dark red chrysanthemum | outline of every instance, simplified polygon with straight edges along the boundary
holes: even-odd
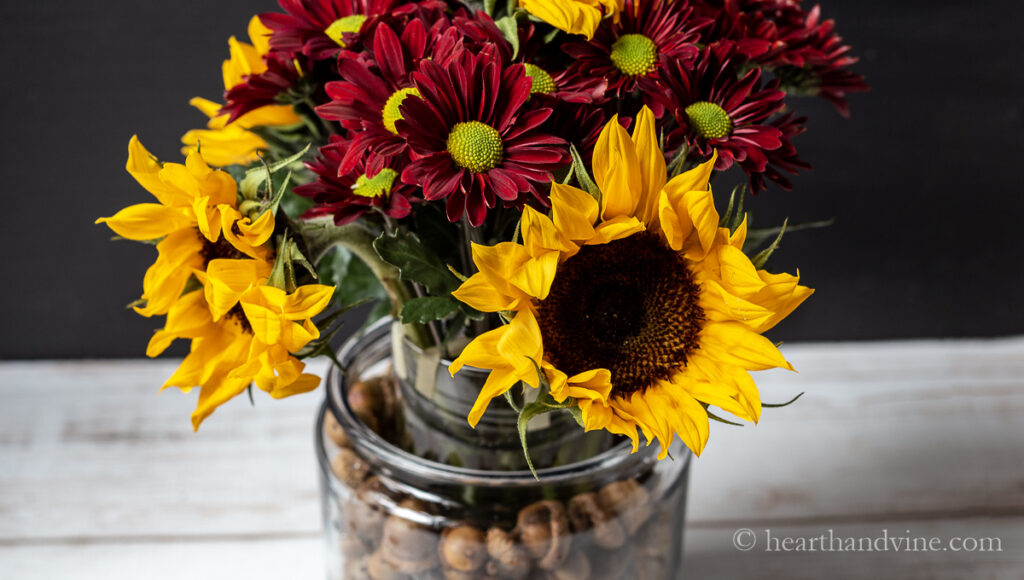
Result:
[[[798,0],[701,0],[698,10],[703,14],[715,17],[715,39],[729,39],[736,42],[736,52],[754,64],[767,67],[781,80],[783,89],[789,93],[819,96],[830,102],[845,116],[850,115],[845,97],[848,93],[868,91],[868,87],[863,77],[848,70],[858,60],[849,54],[851,50],[836,33],[834,20],[821,20],[820,7],[816,5],[809,12],[804,10]]]
[[[575,75],[581,77],[598,77],[607,82],[609,94],[622,100],[639,88],[644,94],[645,100],[660,118],[662,110],[650,93],[657,86],[648,82],[657,77],[663,61],[667,60],[686,67],[698,54],[696,43],[700,38],[701,30],[711,25],[712,21],[696,15],[688,3],[669,0],[625,0],[618,25],[608,18],[602,22],[591,41],[567,43],[562,49],[576,61],[569,70]]]
[[[661,98],[680,126],[668,135],[669,146],[685,145],[691,153],[703,158],[709,157],[715,148],[719,153],[716,169],[725,170],[737,162],[751,178],[752,191],[758,191],[764,180],[754,179],[754,175],[764,174],[774,179],[768,172],[770,162],[782,167],[797,167],[794,150],[783,130],[769,122],[771,117],[782,110],[785,93],[777,88],[777,80],[764,89],[760,81],[760,69],[752,69],[740,77],[734,42],[720,42],[704,49],[691,69],[672,62],[663,61],[664,73],[659,80],[664,88]],[[793,159],[783,164],[775,155]]]
[[[353,221],[369,211],[376,210],[394,219],[399,219],[409,216],[411,209],[410,201],[415,201],[416,188],[402,182],[399,176],[399,165],[386,163],[376,171],[370,171],[360,159],[349,171],[339,173],[339,168],[352,144],[340,136],[331,136],[330,143],[320,148],[320,157],[304,164],[319,177],[317,181],[294,188],[294,193],[314,199],[316,205],[303,216],[308,218],[332,215],[336,224],[343,225]]]
[[[274,32],[269,40],[271,48],[291,58],[301,53],[315,60],[325,59],[335,56],[342,48],[351,47],[358,42],[360,33],[375,22],[382,15],[395,13],[398,0],[277,0],[285,13],[264,13],[259,15],[261,22]],[[415,8],[414,4],[406,4],[397,9],[407,11]]]
[[[374,31],[372,47],[364,56],[346,51],[339,56],[338,69],[343,80],[326,83],[326,91],[331,101],[315,109],[323,119],[336,121],[352,132],[353,142],[341,164],[340,172],[349,172],[356,162],[363,158],[372,171],[383,166],[384,160],[401,155],[406,162],[408,148],[405,138],[398,134],[395,124],[399,117],[399,106],[404,99],[417,94],[410,75],[416,70],[421,60],[434,56],[432,49],[433,40],[442,36],[435,30],[429,33],[421,21],[412,21],[402,32],[401,39],[388,24],[380,24]]]
[[[770,124],[780,130],[782,134],[782,147],[768,153],[768,165],[763,173],[750,173],[751,190],[755,193],[766,188],[766,178],[776,183],[786,190],[792,190],[792,184],[784,172],[795,175],[799,169],[811,169],[811,165],[798,158],[797,152],[791,141],[792,137],[804,133],[807,117],[796,117],[793,113],[789,113],[772,120]]]
[[[531,202],[547,205],[546,195],[541,194],[537,186],[551,181],[551,172],[566,165],[569,160],[566,141],[538,130],[552,112],[546,108],[525,108],[533,84],[519,64],[502,67],[493,47],[475,54],[467,50],[455,56],[446,64],[426,60],[412,78],[421,98],[406,98],[400,106],[401,118],[396,123],[399,134],[405,136],[416,158],[402,173],[403,182],[422,187],[426,200],[446,199],[447,217],[455,223],[465,215],[474,227],[482,224],[489,208],[495,207],[499,200],[509,204],[520,205]]]
[[[268,105],[280,104],[279,96],[297,86],[301,75],[295,60],[280,60],[269,55],[265,59],[268,69],[257,75],[246,76],[244,81],[225,92],[225,103],[220,112],[230,114],[229,123],[253,110]]]

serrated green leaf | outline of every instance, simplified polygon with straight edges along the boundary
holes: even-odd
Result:
[[[261,166],[252,168],[246,171],[245,176],[239,184],[239,190],[246,199],[257,199],[260,187],[270,179],[272,174],[286,167],[302,158],[309,150],[313,144],[309,143],[302,150],[297,153],[279,161],[269,164],[264,163]]]
[[[458,280],[450,273],[444,263],[420,241],[415,234],[407,232],[397,232],[393,235],[383,234],[373,242],[373,247],[381,258],[398,269],[402,280],[418,283],[424,286],[431,295],[440,296],[448,294],[459,286]]]
[[[573,173],[582,188],[593,196],[600,204],[602,195],[601,191],[588,172],[580,154],[574,145],[570,145],[570,152],[572,159],[572,163]]]
[[[403,306],[401,312],[401,319],[403,323],[425,323],[446,318],[459,310],[459,303],[449,296],[428,296],[410,299]]]
[[[517,56],[520,48],[518,30],[518,24],[513,14],[499,19],[495,20],[495,24],[511,45],[513,50],[512,58],[515,59]]]

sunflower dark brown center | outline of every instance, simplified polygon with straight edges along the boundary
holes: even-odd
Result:
[[[687,364],[688,356],[698,348],[698,337],[705,315],[699,304],[699,289],[683,257],[664,245],[655,234],[643,233],[606,244],[587,246],[560,266],[548,297],[540,304],[538,318],[547,358],[569,376],[596,368],[610,369],[614,393],[621,396],[643,391],[660,380],[666,380]]]

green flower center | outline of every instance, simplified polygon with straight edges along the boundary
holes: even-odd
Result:
[[[654,42],[646,36],[639,34],[627,34],[618,38],[612,46],[610,57],[614,65],[624,74],[630,76],[644,76],[655,70],[657,62],[658,51]]]
[[[346,16],[333,22],[324,32],[330,38],[340,46],[345,48],[346,44],[343,40],[344,33],[358,33],[366,19],[366,16],[357,14]]]
[[[531,95],[537,93],[548,94],[556,92],[557,86],[550,74],[538,66],[531,64],[525,64],[525,74],[532,79],[532,86],[530,91]]]
[[[733,127],[731,119],[723,108],[717,104],[704,101],[691,104],[684,109],[690,121],[691,127],[702,137],[706,139],[718,139],[727,136],[731,131]]]
[[[403,118],[399,110],[400,106],[406,97],[410,95],[421,97],[420,92],[415,88],[404,88],[398,90],[389,97],[384,106],[382,113],[382,121],[385,127],[392,133],[397,135],[396,122]]]
[[[447,149],[455,163],[460,167],[475,173],[482,173],[494,168],[503,160],[503,145],[501,136],[497,130],[479,121],[457,123],[452,129],[447,140]]]
[[[351,188],[353,193],[362,197],[373,198],[381,197],[389,195],[393,184],[395,180],[398,176],[398,172],[389,168],[382,168],[376,175],[371,178],[364,174],[358,177],[356,182]]]

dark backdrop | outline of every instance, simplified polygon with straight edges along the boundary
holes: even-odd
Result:
[[[1015,304],[1024,291],[1023,197],[1020,180],[1024,48],[1018,36],[1024,5],[993,0],[943,4],[932,1],[823,0],[825,16],[837,19],[840,32],[862,59],[855,69],[866,75],[874,91],[852,97],[853,119],[845,121],[825,103],[799,101],[799,109],[811,116],[810,130],[795,141],[802,154],[816,169],[795,178],[795,192],[770,190],[752,201],[758,225],[774,224],[788,215],[794,223],[836,217],[830,229],[796,233],[786,240],[774,266],[791,271],[797,268],[818,293],[772,335],[786,341],[1001,335],[1024,332],[1024,311]],[[126,242],[110,243],[108,230],[91,222],[148,196],[123,170],[129,136],[136,132],[159,158],[177,160],[179,135],[205,120],[186,104],[191,96],[219,97],[220,67],[229,34],[243,36],[249,14],[276,8],[270,0],[143,2],[135,0],[5,2],[0,13],[0,170],[4,209],[0,240],[1,358],[76,357],[138,357],[159,320],[142,319],[123,307],[140,293],[142,273],[155,256],[153,248]]]

